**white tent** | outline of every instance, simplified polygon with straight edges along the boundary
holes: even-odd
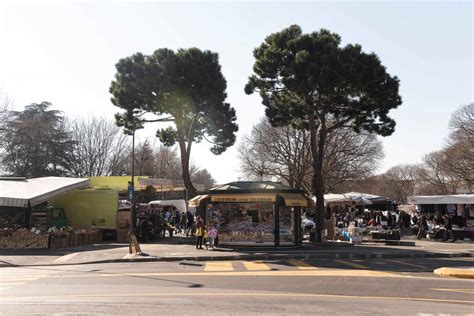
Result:
[[[61,195],[72,190],[90,187],[90,180],[81,178],[48,177],[42,177],[42,178],[7,180],[2,180],[0,177],[0,206],[19,207],[35,206],[49,200],[54,197]]]
[[[329,203],[337,203],[341,202],[354,203],[360,205],[368,205],[373,204],[372,201],[363,194],[354,192],[349,192],[351,193],[339,194],[328,194],[324,195],[324,201],[326,205]]]
[[[426,204],[474,204],[474,194],[460,194],[458,195],[443,195],[421,196],[408,196],[408,203],[411,204],[419,204],[417,205]]]
[[[148,203],[149,205],[166,206],[175,206],[177,210],[181,212],[185,212],[187,210],[186,205],[186,201],[183,199],[178,199],[176,200],[155,200]]]

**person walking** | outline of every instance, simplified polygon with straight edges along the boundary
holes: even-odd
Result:
[[[198,216],[196,222],[196,229],[195,233],[196,237],[196,249],[203,249],[202,245],[203,241],[203,224],[200,216]]]

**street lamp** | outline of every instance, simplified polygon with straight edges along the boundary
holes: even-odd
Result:
[[[132,208],[132,221],[131,226],[133,234],[135,234],[136,222],[136,211],[135,204],[134,183],[134,157],[135,133],[135,129],[134,127],[132,134],[132,164],[131,179],[132,177],[131,184],[131,189],[129,186],[129,198],[131,198]]]

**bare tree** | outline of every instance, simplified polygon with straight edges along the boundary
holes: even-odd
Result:
[[[328,142],[325,151],[325,160],[323,173],[326,180],[325,187],[325,192],[340,192],[344,191],[345,183],[349,180],[364,178],[374,174],[380,160],[384,157],[382,146],[376,135],[365,132],[357,133],[349,128],[343,128],[335,130],[328,134]],[[309,177],[308,184],[312,180]]]
[[[390,168],[383,176],[383,183],[381,183],[381,187],[385,190],[380,194],[382,195],[390,197],[396,200],[398,204],[407,204],[407,196],[415,194],[415,189],[417,182],[419,178],[419,171],[420,169],[418,165],[410,164],[404,164]]]
[[[71,163],[69,171],[72,175],[77,177],[92,176],[99,176],[120,175],[124,173],[126,161],[128,157],[130,149],[130,142],[126,135],[120,132],[120,130],[114,123],[103,118],[90,118],[87,120],[75,120],[70,125],[70,129],[76,144],[74,148],[74,159]]]
[[[452,114],[449,124],[451,131],[451,140],[456,141],[462,139],[474,139],[474,103],[466,105],[462,106]]]
[[[451,131],[446,146],[442,150],[431,153],[424,157],[422,167],[419,174],[421,181],[421,192],[424,194],[451,194],[461,192],[472,192],[474,184],[474,103],[472,103],[461,107],[452,114],[449,125]]]
[[[248,178],[256,177],[261,180],[275,176],[282,179],[292,187],[304,187],[304,179],[311,171],[311,154],[309,148],[309,136],[307,132],[286,127],[276,128],[271,125],[266,119],[262,119],[252,130],[251,134],[245,138],[239,149],[239,154],[241,161],[241,169]]]
[[[447,155],[445,149],[440,151],[433,152],[423,157],[423,163],[420,169],[419,176],[422,183],[420,192],[423,194],[453,194],[457,192],[460,182],[448,168],[448,159],[450,159]]]
[[[446,168],[455,177],[461,181],[462,190],[463,189],[468,192],[473,192],[474,182],[474,103],[472,103],[461,107],[453,113],[449,124],[451,131],[447,147],[444,151],[448,158],[446,162]]]
[[[245,138],[239,149],[242,170],[247,177],[268,178],[275,176],[283,180],[293,187],[304,188],[310,191],[312,174],[312,163],[309,136],[304,130],[297,130],[290,127],[272,127],[270,123],[264,119],[254,127],[250,135]],[[328,134],[328,143],[325,149],[325,161],[323,172],[326,180],[325,187],[326,192],[336,192],[342,189],[344,182],[351,179],[364,177],[373,174],[378,162],[383,156],[381,144],[374,135],[367,133],[356,134],[352,129],[341,128]]]
[[[8,126],[8,122],[10,121],[12,114],[12,106],[13,102],[7,97],[3,97],[2,98],[0,94],[0,174],[3,174],[6,170],[4,164],[2,163],[3,159],[7,152],[6,150],[8,143],[7,139]]]
[[[154,175],[159,178],[170,179],[181,179],[181,164],[180,159],[177,153],[176,147],[168,147],[161,145],[155,152],[155,171]]]

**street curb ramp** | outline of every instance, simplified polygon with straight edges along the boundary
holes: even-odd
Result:
[[[446,277],[464,278],[469,279],[474,279],[474,267],[472,268],[453,268],[443,267],[435,270],[434,269],[434,273],[441,276]]]

